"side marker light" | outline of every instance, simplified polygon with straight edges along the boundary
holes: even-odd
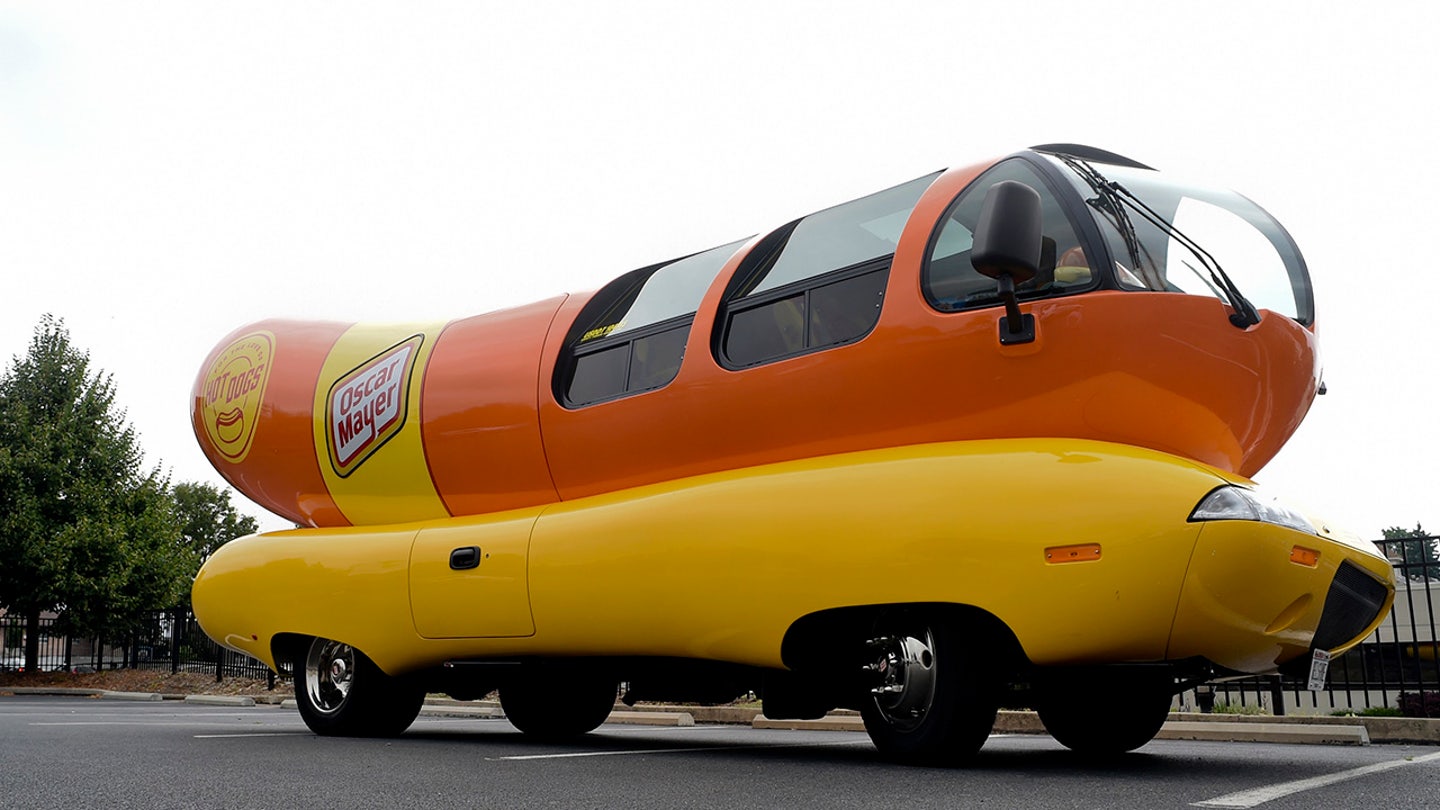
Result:
[[[1292,548],[1290,556],[1290,562],[1312,568],[1317,567],[1320,555],[1319,551],[1298,546]]]
[[[1053,564],[1094,561],[1101,558],[1101,544],[1083,544],[1045,548],[1045,557],[1047,564]]]

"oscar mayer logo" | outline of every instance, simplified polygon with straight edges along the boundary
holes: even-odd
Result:
[[[251,447],[272,363],[274,336],[268,332],[257,332],[239,338],[221,351],[207,373],[202,393],[201,420],[208,438],[221,457],[232,463],[241,463]]]
[[[330,460],[337,474],[343,478],[349,475],[403,428],[407,416],[409,377],[424,335],[414,335],[365,362],[332,385],[326,399],[326,429]]]

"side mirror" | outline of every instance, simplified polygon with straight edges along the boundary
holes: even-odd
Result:
[[[1016,284],[1033,278],[1039,270],[1042,247],[1042,210],[1040,195],[1027,185],[1014,181],[1000,181],[987,191],[974,235],[970,261],[977,272],[997,280],[1000,295],[1006,305],[1006,316],[999,327],[1001,344],[1027,343],[1035,340],[1034,317],[1020,314],[1014,290]]]

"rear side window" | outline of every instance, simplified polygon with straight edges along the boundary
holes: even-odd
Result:
[[[724,366],[735,370],[858,341],[870,332],[878,321],[891,260],[908,217],[923,193],[939,172],[797,220],[767,236],[739,268],[727,291],[718,320],[717,359]]]
[[[579,314],[567,337],[557,369],[554,386],[557,400],[567,407],[575,408],[663,387],[677,376],[698,303],[722,267],[744,242],[738,241],[691,256],[627,273],[601,289]]]

